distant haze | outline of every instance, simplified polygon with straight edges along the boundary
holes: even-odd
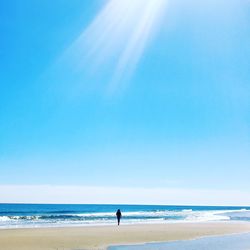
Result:
[[[218,190],[186,189],[142,188],[101,187],[66,186],[40,185],[42,186],[0,186],[1,190],[0,199],[3,203],[33,203],[72,204],[139,204],[178,205],[217,205],[240,206],[250,206],[250,192],[241,192],[233,190],[228,190],[224,191]]]

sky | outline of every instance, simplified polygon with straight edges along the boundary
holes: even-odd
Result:
[[[155,204],[234,205],[250,205],[250,38],[250,0],[186,0],[107,0],[75,1],[59,0],[50,1],[12,0],[0,2],[0,188],[0,202],[75,203],[132,203]]]

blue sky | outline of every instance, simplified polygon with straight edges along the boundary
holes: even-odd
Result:
[[[142,0],[106,1],[102,0],[84,1],[79,0],[69,1],[63,0],[47,1],[12,0],[0,2],[0,56],[0,183],[6,187],[44,185],[73,186],[87,187],[128,188],[128,193],[134,188],[173,190],[199,190],[227,192],[244,192],[250,189],[249,179],[250,171],[250,37],[250,2],[246,0],[194,1],[150,0],[148,5],[142,4]],[[235,197],[227,198],[226,203],[250,205],[249,199],[237,201]],[[39,194],[30,194],[28,201],[39,200]],[[159,202],[168,204],[168,198],[160,197]],[[16,201],[17,197],[10,191],[10,201]],[[177,202],[181,203],[184,196],[179,192]],[[191,203],[199,203],[199,196],[192,198]],[[82,197],[78,202],[89,202]],[[127,198],[121,202],[131,202]],[[0,202],[6,199],[0,196]],[[210,197],[207,202],[213,204]]]

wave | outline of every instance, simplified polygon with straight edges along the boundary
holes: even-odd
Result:
[[[144,211],[122,212],[123,224],[144,223],[149,223],[184,222],[197,222],[220,221],[239,220],[250,221],[250,210],[245,209],[233,210],[202,210],[183,209],[181,210],[164,210]],[[90,225],[113,224],[116,220],[115,212],[93,212],[91,213],[69,213],[65,214],[59,213],[57,214],[53,213],[49,214],[45,213],[44,214],[26,215],[27,214],[19,215],[0,215],[0,228],[11,227],[24,227],[28,225],[32,226],[41,226],[45,225],[49,226],[58,225],[56,226],[64,225],[62,226],[79,225]]]
[[[148,218],[164,218],[164,219],[177,217],[181,218],[188,220],[208,220],[213,219],[217,220],[224,219],[228,219],[228,215],[241,215],[246,214],[250,216],[250,211],[245,209],[237,210],[226,210],[218,211],[220,210],[206,211],[194,211],[191,209],[182,209],[184,210],[176,211],[167,210],[159,211],[143,211],[127,212],[123,212],[122,215],[124,219],[135,218],[139,218],[143,219]],[[115,218],[115,212],[97,212],[95,213],[82,213],[76,214],[72,213],[66,214],[55,214],[29,215],[16,215],[0,216],[0,220],[50,220],[63,219],[67,220],[77,219],[81,220],[82,219],[108,218]]]
[[[225,213],[226,216],[230,217],[231,220],[236,220],[240,221],[238,220],[245,221],[250,221],[250,211],[248,210],[240,210],[238,211],[230,211]]]

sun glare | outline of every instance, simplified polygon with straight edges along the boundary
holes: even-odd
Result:
[[[92,22],[72,44],[65,54],[74,62],[76,68],[80,70],[87,67],[91,67],[97,75],[104,65],[111,65],[112,70],[108,88],[110,91],[114,91],[125,78],[127,79],[134,71],[146,47],[147,43],[154,33],[160,22],[166,7],[167,0],[110,0],[97,15]]]

